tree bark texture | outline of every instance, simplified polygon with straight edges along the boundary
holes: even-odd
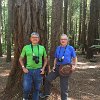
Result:
[[[83,0],[83,12],[82,16],[83,14],[82,19],[82,26],[81,39],[82,48],[82,52],[84,55],[86,43],[86,14],[87,4],[87,0]]]
[[[81,36],[82,24],[82,0],[80,0],[80,11],[79,24],[79,33],[78,42],[80,46]]]
[[[63,26],[64,34],[67,34],[67,17],[68,5],[68,0],[64,0],[64,20],[63,24],[64,22]]]
[[[98,32],[98,26],[99,12],[99,8],[100,6],[98,4],[99,0],[91,0],[90,9],[90,19],[88,27],[88,39],[87,37],[88,44],[87,57],[87,58],[91,58],[94,56],[92,55],[93,53],[89,51],[92,51],[88,48],[94,44],[94,39],[95,39],[99,37]]]
[[[59,35],[61,34],[62,28],[62,21],[63,7],[63,0],[53,0],[52,3],[52,13],[51,18],[52,16],[51,25],[51,43],[50,56],[50,60],[51,64],[50,62],[51,66],[53,64],[54,56],[54,52],[56,47],[59,43],[59,38],[60,40]]]
[[[14,2],[13,7],[14,25],[13,23],[14,31],[13,29],[14,35],[14,57],[13,66],[10,73],[6,87],[3,97],[5,97],[1,100],[12,100],[12,97],[15,100],[20,100],[19,98],[21,97],[22,89],[22,70],[19,64],[19,57],[22,50],[23,46],[31,42],[29,40],[30,33],[32,33],[34,31],[39,33],[41,38],[41,43],[45,45],[46,45],[44,37],[45,37],[46,32],[45,27],[46,29],[45,8],[44,10],[45,5],[44,4],[44,0],[20,0],[14,1],[16,0],[12,1]]]
[[[6,61],[9,62],[11,61],[11,41],[12,37],[10,36],[12,36],[13,24],[13,10],[12,6],[13,4],[12,0],[8,0],[8,33],[7,31],[6,35],[7,49],[7,56]]]
[[[1,21],[2,23],[1,19],[2,13],[1,0],[0,1],[0,57],[2,57],[2,46],[1,39],[2,35],[1,26]]]

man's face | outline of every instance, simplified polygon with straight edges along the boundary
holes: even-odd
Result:
[[[38,44],[39,40],[40,40],[38,36],[36,35],[31,35],[30,39],[33,44]]]
[[[61,36],[60,41],[61,45],[65,45],[63,46],[67,45],[68,41],[66,36]]]

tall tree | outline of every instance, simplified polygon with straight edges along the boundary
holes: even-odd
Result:
[[[82,28],[81,37],[79,38],[81,38],[82,50],[83,55],[85,53],[86,43],[86,14],[87,4],[87,0],[83,0],[83,12],[82,16],[83,14],[82,19]]]
[[[87,54],[87,58],[92,58],[93,56],[93,54],[90,48],[88,48],[94,44],[94,39],[98,38],[99,37],[98,30],[98,23],[99,15],[98,17],[99,13],[99,4],[98,6],[99,2],[98,4],[99,0],[91,0],[90,7],[90,19],[88,27],[88,39],[87,37],[88,45]]]
[[[63,24],[64,22],[63,27],[64,33],[67,34],[67,16],[68,4],[68,0],[64,0],[64,20]]]
[[[45,27],[46,23],[45,25],[45,18],[44,14],[45,16],[44,1],[42,0],[16,0],[18,1],[13,1],[14,5],[13,3],[14,21],[14,59],[13,66],[10,73],[4,94],[2,100],[9,100],[13,99],[16,100],[20,100],[21,86],[22,75],[22,71],[19,66],[20,66],[19,63],[19,58],[23,45],[24,45],[30,42],[29,40],[29,36],[31,32],[35,31],[39,33],[42,38],[42,42],[44,43],[44,39],[43,36],[44,38]]]
[[[13,6],[12,0],[8,0],[8,32],[6,33],[7,47],[7,56],[6,61],[9,62],[11,61],[11,38],[12,40],[11,36],[13,28],[13,13],[12,4]]]
[[[0,57],[2,57],[2,49],[1,36],[2,35],[1,28],[1,21],[2,23],[1,19],[2,13],[1,0],[0,1]]]
[[[51,25],[51,46],[50,53],[50,57],[51,61],[50,59],[51,63],[52,66],[54,58],[54,53],[55,49],[59,42],[59,35],[61,34],[62,28],[62,16],[63,12],[62,14],[63,10],[63,0],[53,0],[52,3],[52,14],[51,18],[52,16]]]
[[[99,39],[100,37],[100,6],[99,9],[99,18],[98,23],[98,27]],[[98,1],[98,5],[100,5],[100,0]]]
[[[52,0],[47,0],[47,28],[48,40],[48,51],[47,49],[49,55],[50,49],[50,42],[51,30],[51,17],[52,5]]]
[[[71,37],[70,42],[71,45],[74,46],[74,33],[75,35],[74,30],[74,26],[73,28],[74,24],[73,21],[74,23],[73,19],[74,9],[74,0],[69,0],[69,9],[68,13],[69,11],[68,18],[68,22],[69,24],[68,31]]]
[[[79,17],[80,15],[79,20],[79,32],[78,43],[80,43],[81,39],[81,35],[82,25],[82,0],[80,0],[80,13]],[[79,45],[80,45],[81,44],[79,44]]]
[[[3,13],[2,16],[2,22],[3,20],[2,24],[3,22],[2,29],[3,41],[4,46],[3,49],[4,47],[4,52],[6,52],[6,39],[7,27],[7,22],[8,24],[7,19],[8,19],[7,16],[8,18],[7,12],[7,8],[8,10],[7,5],[7,0],[2,0],[2,5],[3,3],[2,10],[3,8],[2,13]]]
[[[43,7],[44,11],[44,29],[45,29],[43,34],[45,35],[42,35],[44,39],[43,38],[43,42],[44,40],[43,45],[45,45],[47,51],[48,49],[48,42],[47,44],[48,38],[47,25],[47,9],[46,11],[47,7],[47,0],[43,0],[44,6],[43,5],[44,9]],[[44,38],[44,36],[45,36],[45,37]]]

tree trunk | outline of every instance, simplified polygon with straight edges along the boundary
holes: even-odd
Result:
[[[47,37],[48,41],[50,41],[50,22],[49,24],[50,18],[50,10],[48,8],[47,13]],[[50,53],[48,52],[50,48],[49,45],[49,44],[48,42],[48,46],[47,53]]]
[[[79,33],[78,42],[80,46],[81,36],[82,24],[82,0],[80,2],[80,12],[79,25]]]
[[[74,33],[75,35],[74,31],[74,27],[73,29],[74,24],[73,21],[74,23],[73,18],[74,10],[73,1],[75,0],[70,0],[69,3],[69,14],[68,18],[69,28],[69,34],[71,37],[70,38],[70,42],[69,40],[70,45],[74,46]]]
[[[50,61],[51,63],[49,64],[53,65],[54,56],[54,52],[56,47],[59,43],[59,38],[60,40],[59,35],[61,34],[62,26],[62,16],[63,12],[62,14],[63,10],[63,0],[53,0],[52,3],[52,14],[51,27],[51,43],[50,56]]]
[[[93,57],[92,49],[91,51],[89,47],[93,45],[94,43],[94,39],[98,38],[98,23],[99,15],[98,17],[99,12],[98,8],[99,9],[98,1],[100,0],[91,0],[90,9],[90,19],[88,27],[88,38],[87,39],[88,43],[87,56],[88,60],[89,59]]]
[[[99,18],[98,23],[98,27],[99,39],[100,37],[100,6],[99,9]],[[100,0],[99,0],[98,5],[100,5]]]
[[[83,10],[82,23],[82,28],[81,37],[82,49],[82,54],[85,54],[85,50],[86,42],[86,14],[87,4],[87,0],[83,0]]]
[[[12,0],[8,0],[8,32],[6,34],[7,48],[7,56],[6,61],[9,62],[11,61],[11,38],[12,40],[11,36],[13,27],[13,16],[12,18],[13,14],[12,4]]]
[[[67,34],[67,16],[68,4],[68,0],[64,0],[64,20],[63,24],[64,22],[63,26],[64,34]]]
[[[1,40],[2,36],[1,25],[1,21],[2,23],[1,19],[2,13],[1,0],[0,1],[0,57],[2,57],[2,45]]]
[[[43,44],[45,47],[47,52],[48,50],[48,42],[47,44],[48,38],[47,25],[47,9],[46,11],[47,5],[47,1],[45,0],[43,0],[44,4],[44,21],[45,25],[44,23],[45,29],[44,27],[44,31],[43,35],[44,33],[43,38],[44,38],[43,42],[44,40]]]
[[[48,39],[48,50],[47,50],[49,57],[50,55],[50,41],[51,37],[50,39],[51,35],[51,15],[52,5],[52,1],[51,0],[47,0],[47,31],[48,37],[47,35]]]
[[[13,3],[14,20],[14,59],[13,66],[10,73],[6,87],[3,97],[3,99],[1,100],[12,100],[10,99],[17,100],[21,100],[19,99],[23,100],[19,97],[23,96],[21,95],[22,91],[21,92],[22,88],[22,71],[19,64],[19,58],[22,48],[24,45],[29,43],[30,42],[29,39],[30,33],[34,31],[38,32],[41,35],[39,36],[43,39],[41,40],[44,44],[45,43],[44,40],[44,34],[46,26],[45,21],[46,23],[45,19],[45,15],[44,2],[43,0],[18,0],[13,2],[14,4]]]
[[[4,49],[4,53],[5,53],[7,49],[6,48],[6,44],[7,46],[6,41],[6,35],[7,29],[6,31],[7,27],[6,20],[7,18],[6,13],[6,9],[5,8],[7,7],[6,2],[5,0],[4,1],[4,7],[3,5],[4,9],[3,11],[2,9],[3,13],[2,17],[3,15],[3,17],[2,21],[3,19],[3,35],[4,39],[3,37]]]
[[[67,27],[68,35],[70,34],[69,30],[70,32],[70,16],[71,16],[70,12],[71,12],[70,6],[71,6],[70,2],[72,1],[68,0],[68,13],[67,11],[68,15],[68,22]]]
[[[100,37],[100,6],[99,9],[99,18],[98,23],[98,27],[99,39]],[[100,0],[99,0],[98,5],[100,5]]]

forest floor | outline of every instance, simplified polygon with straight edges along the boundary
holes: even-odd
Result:
[[[69,93],[68,98],[69,96],[68,100],[100,100],[100,54],[97,56],[96,57],[97,61],[95,62],[89,62],[87,59],[86,60],[84,55],[78,55],[78,63],[76,71],[72,74],[69,80]],[[5,58],[5,56],[0,58],[0,93],[4,90],[7,80],[7,78],[11,69],[12,63],[6,63]],[[54,86],[52,90],[52,92],[49,98],[47,99],[50,100],[62,100],[60,99],[59,84],[59,78],[58,78],[53,82]]]

